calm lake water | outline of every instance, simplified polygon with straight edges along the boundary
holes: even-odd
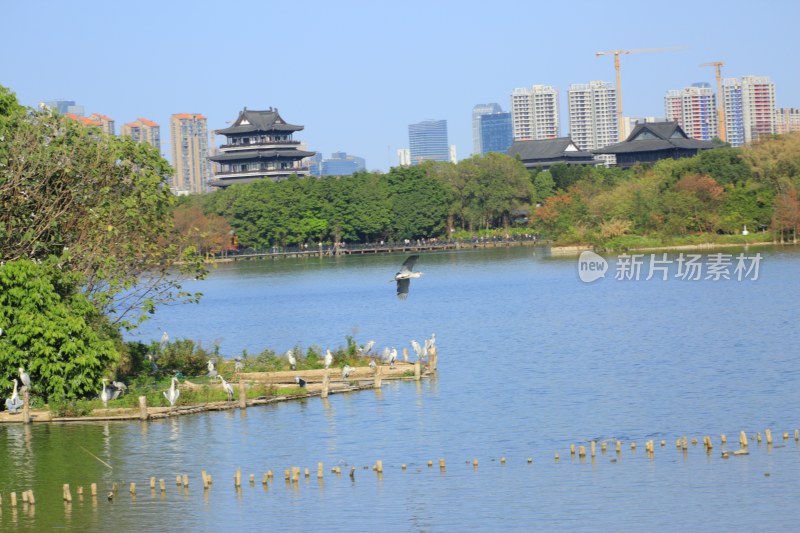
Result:
[[[420,382],[385,382],[382,389],[293,402],[151,422],[0,427],[0,530],[153,531],[590,531],[795,530],[800,520],[800,448],[793,435],[800,426],[800,364],[797,357],[800,253],[796,248],[722,250],[749,259],[761,254],[757,276],[717,281],[677,279],[679,255],[668,255],[669,279],[646,279],[649,256],[645,256],[641,279],[615,280],[621,260],[610,256],[607,277],[588,284],[579,279],[577,258],[555,258],[537,247],[424,254],[416,265],[425,275],[412,281],[408,300],[398,301],[391,279],[405,256],[380,256],[245,262],[218,266],[208,280],[186,284],[206,294],[201,304],[163,309],[139,333],[139,339],[159,339],[162,330],[212,346],[216,342],[226,357],[272,349],[343,346],[346,336],[400,349],[436,333],[440,376]],[[769,427],[775,436],[775,445],[751,443],[749,455],[722,459],[720,451],[737,449],[739,431],[762,432]],[[590,440],[611,441],[609,452],[584,460],[570,457],[569,444],[587,445]],[[32,488],[37,496],[35,511],[9,505],[8,492]],[[297,486],[285,485],[282,471],[293,466],[311,469]],[[101,498],[79,501],[73,487],[97,482]],[[685,435],[701,440],[685,452],[675,449],[676,439]],[[61,484],[71,483],[74,501],[68,510],[61,501]],[[205,496],[199,479],[202,468],[214,476],[214,486]],[[148,490],[150,476],[166,479],[166,495]],[[175,475],[188,473],[190,489],[175,487]],[[113,504],[104,498],[114,481],[121,487]],[[711,455],[703,451],[702,436],[711,435],[715,446]],[[646,440],[656,439],[655,457],[649,458],[643,448]],[[276,474],[266,490],[259,481],[268,468]],[[244,483],[238,494],[231,479],[240,467]],[[368,468],[382,459],[385,471],[380,478]],[[316,480],[317,462],[325,463],[324,481]],[[614,454],[612,438],[623,441],[622,453]],[[127,492],[131,481],[139,488],[134,501]],[[712,262],[707,251],[700,251],[703,267]],[[727,449],[718,442],[721,433],[729,435]],[[342,476],[329,473],[332,466],[342,466]],[[351,464],[357,467],[354,482],[348,475]],[[438,459],[446,459],[446,471],[439,471]],[[255,487],[245,480],[254,472]]]

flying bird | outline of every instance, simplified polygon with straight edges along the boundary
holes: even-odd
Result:
[[[170,404],[170,406],[174,406],[178,399],[181,391],[177,387],[178,380],[175,376],[171,380],[171,385],[168,391],[164,391],[163,393],[165,397]]]
[[[333,356],[329,349],[327,349],[324,358],[324,368],[327,369],[330,367],[333,361]]]
[[[18,382],[16,378],[12,378],[14,382],[14,386],[13,391],[11,398],[7,399],[5,403],[6,410],[10,413],[17,413],[23,406],[23,402],[20,398],[17,390]]]
[[[234,396],[234,391],[232,385],[224,379],[225,378],[221,375],[216,376],[221,380],[222,386],[228,397],[228,401],[232,401]]]
[[[397,298],[404,301],[408,296],[410,285],[410,279],[419,277],[424,273],[420,272],[414,272],[413,268],[420,255],[410,255],[403,263],[392,281],[397,281]]]
[[[306,380],[303,379],[298,376],[295,376],[295,381],[301,389],[306,387]]]

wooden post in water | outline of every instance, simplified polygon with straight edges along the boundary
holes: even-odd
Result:
[[[182,480],[183,484],[184,487],[188,487],[189,483],[188,478],[188,474],[183,474]]]
[[[771,430],[770,429],[766,429],[765,432],[767,444],[770,445],[773,443]]]
[[[748,446],[748,440],[745,431],[740,431],[740,435],[739,440],[741,448],[747,448]]]
[[[204,490],[209,488],[208,477],[206,470],[202,470],[201,473],[202,482]],[[151,483],[153,479],[155,478],[151,478]]]
[[[69,484],[64,484],[63,487],[63,498],[65,502],[70,503],[71,503],[72,499],[72,497],[70,489]],[[15,500],[12,496],[12,503]],[[15,496],[13,492],[12,495],[14,495]]]
[[[135,482],[131,482],[129,491],[130,493],[131,494],[135,496],[136,492],[136,489]]]
[[[30,411],[29,392],[28,387],[25,387],[23,394],[23,404],[22,419],[24,424],[28,424],[31,422]]]
[[[247,405],[246,388],[245,383],[241,378],[239,381],[239,409],[246,409]]]
[[[570,454],[574,456],[575,455],[576,449],[574,444],[570,444]]]
[[[582,458],[586,456],[586,450],[585,446],[581,445],[578,449],[578,456]]]
[[[16,492],[11,492],[10,495],[11,508],[16,508],[17,505]]]
[[[382,460],[377,460],[376,463],[376,470],[379,474],[383,472],[383,469]]]
[[[438,354],[437,349],[434,345],[430,350],[429,357],[429,368],[431,372],[436,372],[438,363]]]
[[[96,497],[97,493],[97,487],[96,483],[92,483],[90,487],[91,495],[93,498]]]
[[[726,444],[727,440],[726,436],[725,434],[721,434],[721,444],[724,445]]]
[[[404,362],[408,362],[408,348],[406,347],[407,348],[403,348],[403,358]]]
[[[330,376],[327,370],[323,376],[322,385],[321,398],[327,398],[329,394],[330,380]]]
[[[593,457],[593,459],[596,455],[596,443],[595,441],[591,441],[591,457]]]
[[[419,360],[414,363],[414,379],[418,382],[421,378],[421,367],[420,362]]]
[[[318,462],[317,475],[317,476],[319,479],[323,478],[323,473],[324,469],[323,464],[322,462]]]
[[[241,483],[241,472],[239,468],[237,468],[234,478],[235,486],[235,488],[239,488]]]
[[[165,482],[165,481],[162,477],[159,481],[160,492],[162,492],[162,493],[166,491]]]
[[[382,366],[380,365],[376,365],[374,372],[374,388],[381,388],[382,384]]]
[[[34,495],[32,490],[29,490],[28,493],[28,501],[30,505],[34,505],[35,504],[35,500]]]
[[[444,471],[445,469],[445,459],[441,458],[439,460],[439,466],[441,471]]]

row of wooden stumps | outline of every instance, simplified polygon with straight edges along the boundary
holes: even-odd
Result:
[[[735,451],[722,451],[722,457],[727,458],[731,455],[747,455],[749,443],[753,441],[762,443],[762,436],[760,432],[748,437],[743,430],[739,435],[739,449]],[[570,455],[585,458],[588,454],[593,458],[597,457],[597,441],[591,441],[588,448],[584,445],[570,444]],[[284,470],[284,478],[288,486],[299,483],[301,475],[301,467],[294,466]],[[695,447],[699,442],[696,436],[690,439],[685,436],[676,439],[676,448],[685,452],[690,444]],[[201,474],[203,489],[208,491],[213,483],[212,476],[203,470]],[[261,480],[265,490],[274,479],[274,474],[271,469],[262,474]],[[189,481],[188,474],[176,475],[176,486],[188,489]],[[33,506],[35,503],[33,492],[29,490],[22,492],[22,503]],[[645,453],[652,459],[655,454],[655,440],[647,440],[645,444]],[[66,504],[72,504],[72,494],[69,484],[63,484],[63,499]],[[710,454],[714,448],[711,436],[704,436],[702,440],[705,451]],[[371,469],[382,479],[383,471],[383,461],[377,460]],[[240,491],[242,480],[241,469],[237,469],[234,475],[234,487]],[[773,443],[773,436],[770,429],[766,429],[763,438],[770,448]],[[324,463],[318,462],[316,476],[321,482],[324,477]],[[108,496],[109,502],[117,496],[118,484],[114,482]],[[92,483],[90,487],[92,500],[97,500],[97,483]],[[158,488],[162,494],[166,492],[166,484],[163,478],[158,480]],[[11,508],[17,507],[17,494],[13,491],[10,495]],[[622,452],[622,442],[616,439],[614,445],[617,456]],[[132,498],[136,498],[136,484],[132,482],[128,488]],[[599,446],[601,454],[605,454],[608,449],[608,442],[602,441]],[[446,472],[445,459],[441,458],[438,461],[439,471]],[[152,494],[156,489],[156,477],[151,477],[149,485]],[[349,478],[355,480],[356,466],[350,466]],[[341,467],[333,466],[330,473],[341,475],[342,471]],[[794,430],[794,442],[800,442],[800,430]],[[311,474],[309,467],[302,470],[305,479],[310,478]],[[721,434],[720,441],[722,446],[727,445],[727,435]],[[255,486],[255,474],[250,473],[249,482],[251,486]],[[77,491],[79,498],[83,499],[83,486],[78,486]],[[783,432],[782,436],[784,441],[790,440],[790,432]],[[477,458],[470,462],[476,471],[479,465]],[[636,442],[630,442],[630,449],[635,451],[637,447]],[[427,466],[431,469],[435,463],[431,460],[427,460]],[[506,456],[502,456],[499,464],[506,465]],[[662,448],[666,446],[666,441],[661,439],[660,444]],[[526,463],[531,464],[534,460],[528,456]],[[406,471],[408,466],[402,463],[401,470]],[[555,460],[560,461],[559,453],[555,453]],[[2,508],[2,495],[0,495],[0,508]]]
[[[739,435],[739,449],[734,451],[722,451],[722,457],[727,458],[731,455],[747,455],[749,441],[755,441],[760,444],[762,440],[762,434],[759,432],[753,435],[749,439],[745,431],[741,431]],[[570,444],[570,455],[585,458],[587,454],[586,446],[581,445],[576,448],[575,444]],[[683,451],[688,451],[690,439],[686,436],[676,439],[676,448]],[[655,445],[654,440],[647,440],[645,444],[645,452],[650,457],[654,457],[655,451]],[[710,454],[713,450],[712,438],[707,435],[702,438],[705,451]],[[771,429],[765,429],[765,439],[768,447],[772,447],[773,441]],[[590,457],[595,458],[597,445],[596,441],[590,441]],[[614,443],[616,454],[621,454],[622,442],[618,440]],[[720,434],[720,442],[723,447],[728,443],[726,434]],[[800,430],[794,430],[794,442],[800,442]],[[605,454],[607,450],[607,442],[600,442],[601,453]],[[783,441],[790,440],[789,432],[783,432]],[[691,440],[692,446],[696,446],[699,441],[694,436]],[[631,441],[630,446],[632,450],[636,450],[636,443]],[[660,446],[665,447],[667,442],[661,439]],[[555,455],[556,462],[560,458],[557,451]]]

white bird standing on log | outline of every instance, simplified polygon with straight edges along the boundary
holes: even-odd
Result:
[[[19,372],[20,382],[22,386],[21,389],[26,390],[30,389],[31,383],[29,374],[25,371],[23,367],[19,367]]]
[[[164,391],[163,393],[165,397],[170,404],[170,406],[174,406],[178,399],[181,391],[177,387],[178,380],[175,376],[171,380],[171,385],[168,391]]]
[[[218,375],[218,377],[221,381],[223,389],[226,393],[228,397],[228,401],[232,401],[234,396],[234,391],[232,385],[228,382],[226,381],[222,375]]]
[[[392,348],[391,352],[390,353],[389,360],[390,368],[394,368],[394,365],[397,359],[398,352],[397,352],[396,348]]]
[[[324,358],[324,368],[326,369],[330,368],[331,365],[333,361],[333,356],[329,349],[327,349]]]
[[[425,347],[420,346],[420,344],[415,340],[411,340],[412,347],[420,360],[424,359],[427,355],[428,345],[426,341]]]
[[[208,377],[212,379],[216,378],[218,375],[218,373],[215,368],[214,362],[213,360],[209,360],[207,364],[207,367],[209,371],[208,373]]]
[[[392,281],[397,281],[397,295],[398,299],[403,300],[407,299],[410,286],[410,278],[418,278],[424,274],[421,272],[414,272],[413,268],[416,262],[419,258],[419,255],[410,255],[403,263]]]
[[[102,390],[100,394],[100,400],[103,402],[104,408],[107,408],[109,399],[111,399],[111,391],[106,387],[106,383],[109,379],[103,378],[102,381]]]
[[[14,385],[12,394],[11,398],[7,399],[5,403],[6,410],[10,413],[17,413],[23,407],[23,403],[19,396],[17,386],[18,386],[18,382],[16,378],[12,378]]]
[[[240,358],[239,359],[238,357],[234,359],[234,371],[235,373],[239,373],[242,371],[244,367],[243,363]]]
[[[347,379],[350,375],[352,369],[349,365],[345,365],[342,369],[342,379]]]

